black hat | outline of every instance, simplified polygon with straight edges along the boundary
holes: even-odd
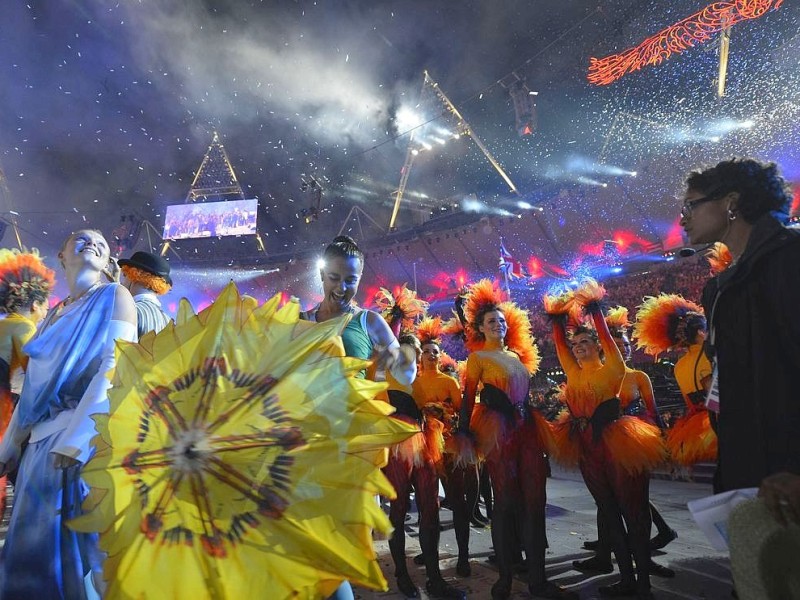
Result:
[[[142,251],[136,251],[130,259],[120,259],[117,261],[120,266],[128,266],[140,269],[144,271],[160,277],[164,279],[172,287],[172,281],[170,275],[170,267],[168,262],[160,256]]]

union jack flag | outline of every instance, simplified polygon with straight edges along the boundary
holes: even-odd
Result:
[[[523,265],[520,261],[515,260],[505,247],[502,238],[500,241],[500,247],[499,270],[509,279],[513,279],[525,277],[525,273]]]

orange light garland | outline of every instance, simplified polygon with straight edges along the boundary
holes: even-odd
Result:
[[[647,65],[658,65],[675,53],[680,53],[700,43],[710,40],[713,35],[741,21],[759,18],[771,9],[778,9],[784,0],[735,0],[731,1],[716,2],[647,39],[637,46],[620,53],[601,58],[590,58],[588,81],[596,85],[608,85],[630,72],[636,71]]]

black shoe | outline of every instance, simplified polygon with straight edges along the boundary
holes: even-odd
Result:
[[[650,550],[658,550],[663,548],[678,537],[677,531],[670,529],[665,532],[660,532],[654,537],[650,541]]]
[[[674,578],[676,574],[674,570],[665,566],[659,564],[651,560],[649,567],[650,574],[657,577],[666,579],[670,578]]]
[[[593,541],[587,541],[583,543],[583,548],[588,550],[595,551],[598,549],[599,545],[599,540],[595,540]]]
[[[473,517],[470,521],[470,525],[474,528],[478,529],[482,529],[487,527],[488,523],[477,519],[477,518]]]
[[[600,586],[598,589],[600,596],[607,597],[635,597],[639,594],[635,583],[627,583],[621,581],[607,586]]]
[[[488,517],[483,516],[483,515],[480,510],[476,508],[471,517],[474,520],[480,521],[486,524],[489,524],[490,520]]]
[[[459,600],[466,600],[466,593],[463,591],[449,584],[443,579],[441,577],[433,579],[429,579],[426,584],[426,590],[433,598],[437,598]]]
[[[506,600],[510,597],[511,593],[512,584],[511,580],[500,579],[492,586],[491,591],[491,596],[492,600]]]
[[[425,564],[424,558],[424,554],[420,553],[420,554],[415,555],[412,560],[415,565],[417,565],[421,566]]]
[[[576,560],[572,563],[574,568],[579,571],[585,573],[612,573],[614,569],[612,563],[603,561],[595,557],[583,560]]]
[[[560,600],[578,600],[579,596],[576,592],[567,590],[551,582],[547,581],[537,586],[529,586],[529,593],[535,598],[542,598]]]
[[[408,598],[419,598],[419,590],[414,584],[409,575],[407,573],[397,576],[397,584],[398,590]]]
[[[471,567],[468,558],[459,558],[457,563],[456,570],[457,575],[464,577],[469,577],[471,574]]]

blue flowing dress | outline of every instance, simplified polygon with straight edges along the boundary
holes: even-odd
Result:
[[[0,599],[81,600],[86,598],[85,579],[91,570],[99,571],[101,562],[96,535],[80,534],[67,528],[64,521],[77,515],[88,490],[80,477],[81,466],[91,455],[90,441],[96,432],[90,415],[108,410],[106,367],[113,364],[112,318],[117,284],[99,285],[73,304],[51,310],[38,333],[24,348],[30,359],[20,399],[0,448],[0,461],[19,464],[12,512],[7,535],[0,557]],[[53,450],[75,457],[79,463],[66,469],[54,468]]]

